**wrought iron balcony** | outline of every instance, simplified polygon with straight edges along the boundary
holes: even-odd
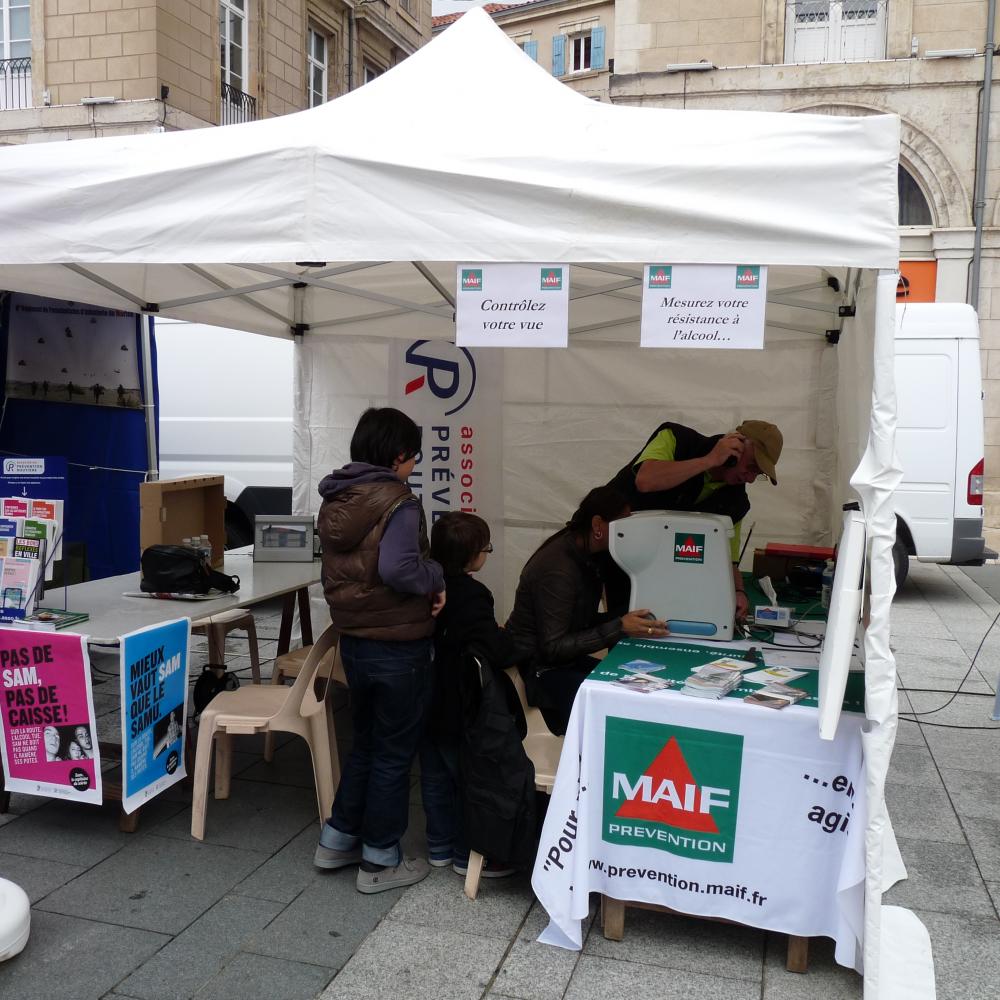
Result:
[[[257,102],[256,98],[224,82],[221,89],[222,104],[220,124],[225,125],[257,120]]]
[[[32,107],[31,84],[31,57],[21,57],[12,59],[0,60],[0,111],[27,108]]]

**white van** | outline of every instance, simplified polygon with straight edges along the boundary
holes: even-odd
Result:
[[[289,341],[200,324],[164,319],[154,320],[159,396],[159,443],[161,479],[198,475],[224,475],[227,500],[226,523],[227,547],[251,543],[254,515],[291,513],[292,485],[293,344]]]
[[[984,427],[978,319],[971,306],[955,303],[912,303],[896,305],[895,376],[898,407],[896,445],[904,477],[894,496],[897,518],[897,535],[894,551],[897,586],[906,578],[909,555],[924,561],[965,565],[981,565],[998,554],[986,548],[983,536]]]

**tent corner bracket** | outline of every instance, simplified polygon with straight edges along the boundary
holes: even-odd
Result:
[[[856,314],[856,309],[855,305],[843,305],[838,307],[838,316],[841,318],[854,318]]]
[[[825,331],[825,339],[828,344],[834,346],[838,344],[841,336],[841,330],[837,329],[829,329]]]

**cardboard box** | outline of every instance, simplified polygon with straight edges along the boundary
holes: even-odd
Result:
[[[225,544],[225,513],[226,501],[223,476],[198,476],[184,479],[165,480],[140,484],[140,551],[154,544],[181,544],[184,538],[203,534],[208,535],[212,548],[212,565],[217,568],[223,565]]]

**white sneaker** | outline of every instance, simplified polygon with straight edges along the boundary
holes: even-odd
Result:
[[[387,867],[375,872],[368,872],[359,867],[356,886],[359,892],[371,894],[415,884],[427,877],[430,871],[430,866],[426,860],[419,858],[404,858],[396,867]]]

